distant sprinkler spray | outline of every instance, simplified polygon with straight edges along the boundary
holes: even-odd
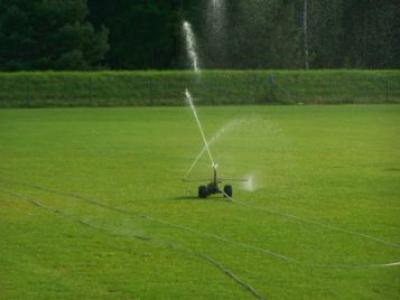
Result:
[[[211,64],[211,67],[216,68],[224,66],[225,61],[226,57],[226,41],[227,37],[226,30],[226,7],[225,0],[209,0],[208,9],[207,7],[206,29],[207,34],[206,37],[207,43],[208,63]]]
[[[223,0],[211,0],[212,4],[214,8],[218,8],[222,7],[223,3]]]
[[[213,30],[218,32],[211,32],[212,35],[218,35],[218,38],[223,39],[222,32],[221,33],[222,28],[225,24],[225,4],[224,0],[210,0],[211,2],[209,5],[207,13],[208,22],[211,26]]]

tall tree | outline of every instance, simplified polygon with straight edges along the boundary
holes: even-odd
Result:
[[[88,10],[86,0],[2,0],[0,4],[0,68],[4,70],[57,69],[70,70],[88,69],[100,66],[106,52],[109,48],[108,43],[108,30],[103,27],[97,33],[87,20]]]
[[[31,69],[86,69],[105,65],[113,69],[163,69],[184,67],[183,54],[184,50],[181,26],[183,18],[191,22],[197,38],[200,57],[204,67],[219,68],[303,68],[308,63],[311,68],[336,68],[345,67],[368,68],[400,68],[400,0],[224,0],[225,6],[221,14],[207,15],[210,10],[211,0],[27,0],[0,0],[0,69],[12,70]],[[109,52],[107,40],[108,31],[103,26],[109,27]],[[307,11],[307,23],[304,15]]]
[[[169,68],[174,67],[177,60],[177,54],[179,51],[180,27],[179,20],[179,13],[180,1],[150,0],[121,0],[117,1],[101,0],[89,0],[89,6],[91,10],[91,19],[97,27],[103,23],[110,29],[110,39],[111,49],[107,56],[107,61],[112,68],[121,69]]]
[[[348,0],[346,3],[343,22],[345,23],[346,30],[345,35],[345,42],[344,46],[347,47],[346,55],[346,64],[348,67],[367,68],[381,68],[400,67],[399,54],[399,41],[398,37],[400,33],[399,19],[400,11],[400,2],[392,0],[379,1],[369,0]]]
[[[343,57],[346,47],[343,43],[344,31],[342,21],[344,10],[343,4],[345,0],[308,0],[308,31],[309,53],[309,61],[312,68],[330,68],[342,66],[344,61]]]

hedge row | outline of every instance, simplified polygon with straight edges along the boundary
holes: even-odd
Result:
[[[400,103],[400,71],[371,71],[349,70],[313,71],[204,71],[198,76],[188,71],[79,72],[38,72],[0,73],[0,107],[55,107],[78,106],[109,106],[184,105],[184,90],[189,87],[198,104],[211,105],[234,104],[299,104],[378,103]]]

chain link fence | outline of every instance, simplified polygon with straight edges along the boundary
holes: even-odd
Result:
[[[189,87],[197,103],[207,105],[242,104],[333,104],[360,103],[400,103],[400,72],[396,71],[308,71],[205,71],[198,76],[186,71],[149,72],[145,72],[53,73],[6,73],[0,74],[0,107],[63,107],[86,106],[145,106],[184,105],[184,90]]]

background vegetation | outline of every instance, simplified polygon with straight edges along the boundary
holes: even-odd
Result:
[[[276,71],[269,71],[203,71],[200,80],[191,71],[132,71],[116,72],[112,71],[94,72],[34,72],[0,73],[0,107],[37,107],[60,106],[119,106],[142,105],[185,105],[183,93],[186,87],[193,91],[198,104],[290,104],[381,103],[400,103],[400,71],[325,71]]]
[[[266,0],[262,1],[248,0],[226,0],[224,24],[224,33],[212,35],[207,24],[208,0],[121,0],[117,1],[103,0],[0,0],[0,70],[72,70],[105,68],[116,69],[161,69],[182,68],[186,66],[182,47],[181,23],[184,18],[192,23],[197,36],[203,66],[211,68],[304,68],[304,39],[303,28],[304,0]],[[308,0],[308,22],[309,60],[310,68],[400,68],[400,2],[396,0]]]

